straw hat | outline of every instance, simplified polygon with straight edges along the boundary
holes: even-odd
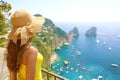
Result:
[[[28,12],[26,10],[20,9],[18,10],[17,10],[11,15],[12,29],[8,36],[8,38],[14,42],[16,44],[18,39],[21,39],[21,46],[25,44],[28,40],[29,38],[33,37],[36,32],[40,29],[45,21],[45,18],[43,17],[36,17],[32,15]]]

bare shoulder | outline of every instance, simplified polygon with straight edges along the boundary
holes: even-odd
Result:
[[[35,47],[31,46],[30,47],[28,51],[29,56],[27,57],[26,66],[27,64],[26,69],[26,80],[33,80],[35,76],[36,65],[37,55],[37,49]]]
[[[36,61],[36,59],[38,51],[35,47],[31,46],[30,47],[27,53],[27,62],[31,61],[30,62]]]
[[[29,50],[28,51],[29,56],[30,55],[34,55],[37,54],[38,50],[33,46],[30,46]]]

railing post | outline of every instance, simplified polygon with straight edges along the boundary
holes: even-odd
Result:
[[[47,80],[49,80],[49,74],[47,72]]]
[[[42,73],[43,72],[47,74],[47,80],[50,80],[50,76],[53,76],[51,77],[55,79],[53,80],[58,80],[56,79],[63,80],[69,80],[65,78],[52,72],[48,71],[49,70],[42,69]]]
[[[54,80],[56,80],[56,76],[54,76]]]

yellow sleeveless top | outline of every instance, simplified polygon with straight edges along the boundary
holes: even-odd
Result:
[[[37,54],[36,67],[36,71],[35,80],[42,80],[41,67],[42,62],[43,60],[43,56],[39,53]],[[22,64],[21,63],[20,68],[18,72],[18,76],[17,80],[26,80],[26,65]]]

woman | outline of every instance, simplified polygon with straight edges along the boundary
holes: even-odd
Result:
[[[12,29],[9,35],[8,34],[9,41],[7,47],[7,53],[8,51],[7,58],[7,66],[9,70],[10,74],[10,80],[42,80],[41,70],[41,66],[43,59],[42,55],[40,54],[36,48],[31,45],[30,44],[30,43],[32,39],[32,38],[35,34],[41,27],[45,20],[45,18],[41,17],[37,17],[33,16],[28,12],[22,9],[18,9],[20,10],[17,10],[11,15]]]

